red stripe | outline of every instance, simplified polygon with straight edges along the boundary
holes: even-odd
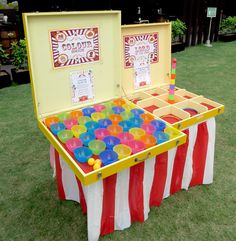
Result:
[[[130,172],[129,191],[129,206],[130,210],[131,222],[136,221],[144,222],[144,209],[143,198],[143,187],[144,167],[144,162],[141,163],[130,168]]]
[[[193,164],[192,166],[193,170],[192,179],[190,185],[191,186],[198,185],[203,183],[204,171],[205,167],[206,159],[208,144],[208,131],[206,122],[205,122],[198,125],[198,131],[194,148],[193,155]]]
[[[115,199],[116,183],[117,175],[115,174],[113,175],[108,177],[104,179],[103,180],[103,201],[102,214],[100,231],[101,235],[105,235],[114,232],[114,228],[115,208]],[[94,200],[94,205],[96,205],[96,200]]]
[[[60,164],[59,154],[55,149],[55,160],[56,172],[56,176],[58,189],[58,193],[59,197],[61,200],[65,200],[65,194],[63,186],[62,177],[62,170]]]
[[[80,203],[82,210],[83,214],[86,214],[87,212],[87,207],[85,198],[83,190],[81,183],[77,177],[76,178],[77,184],[78,186],[80,199]]]
[[[186,143],[178,147],[176,153],[174,161],[172,176],[171,182],[170,193],[172,194],[181,190],[183,174],[185,165],[187,152],[188,148],[189,140],[189,129],[182,131],[187,135],[187,139]]]
[[[149,203],[150,207],[153,206],[160,206],[161,202],[162,202],[165,186],[167,174],[168,156],[168,151],[157,156],[156,157],[155,165],[154,170],[154,176],[151,190],[150,194],[150,198]]]

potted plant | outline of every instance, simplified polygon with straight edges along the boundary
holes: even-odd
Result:
[[[187,28],[186,29],[186,24],[184,22],[177,18],[176,20],[172,21],[171,20],[172,32],[172,53],[174,52],[181,51],[185,49],[185,45],[184,38],[185,32]]]
[[[11,52],[12,50],[11,56],[13,65],[16,67],[11,70],[13,79],[13,81],[19,84],[23,84],[31,82],[30,81],[28,68],[27,59],[26,44],[25,40],[22,39],[17,42],[12,42],[11,45]]]
[[[219,36],[219,40],[227,42],[236,40],[236,16],[229,16],[221,21],[220,25]]]
[[[2,65],[6,63],[7,63],[8,58],[8,54],[6,53],[5,52],[3,48],[2,49],[2,45],[0,45],[0,88],[6,87],[11,85],[11,80],[10,76],[8,72],[4,70],[2,70]]]

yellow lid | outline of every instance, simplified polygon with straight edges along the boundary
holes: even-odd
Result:
[[[120,11],[90,11],[88,12],[58,12],[36,13],[24,13],[23,16],[25,33],[27,44],[29,67],[31,78],[36,117],[39,119],[53,114],[78,108],[83,106],[90,105],[121,96],[120,87],[120,78],[121,60],[120,56],[121,28],[121,16]],[[91,84],[92,92],[94,97],[87,101],[81,101],[74,103],[72,99],[73,90],[71,76],[77,72],[82,73],[91,71],[93,78],[93,84]],[[73,44],[83,44],[83,38],[88,46],[85,53],[77,46],[76,53],[78,57],[72,56],[74,50],[72,50]],[[93,47],[89,42],[88,38],[92,38]],[[62,54],[69,50],[69,54]],[[91,46],[92,52],[88,51]],[[71,46],[67,48],[69,42]]]
[[[171,22],[166,22],[164,23],[136,24],[134,25],[123,25],[122,28],[122,62],[121,66],[122,70],[122,86],[124,94],[128,95],[132,94],[137,91],[144,90],[165,84],[169,84],[169,77],[171,65]],[[153,58],[149,59],[150,75],[149,73],[151,83],[146,85],[141,85],[137,88],[134,84],[135,77],[134,76],[134,68],[132,63],[133,59],[143,54],[139,50],[145,50],[145,47],[149,49],[149,55],[152,54]],[[152,52],[152,48],[157,51]],[[150,42],[147,40],[151,38]]]

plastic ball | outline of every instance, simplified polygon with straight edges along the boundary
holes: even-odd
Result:
[[[97,169],[101,168],[101,164],[99,163],[95,163],[93,167],[93,170],[97,170]]]
[[[96,159],[95,162],[96,165],[97,163],[101,165],[102,163],[103,162],[99,159]]]
[[[88,165],[93,166],[95,163],[95,159],[93,158],[89,158],[88,161]]]

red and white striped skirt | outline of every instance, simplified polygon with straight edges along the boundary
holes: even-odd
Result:
[[[51,164],[54,169],[57,181],[59,198],[63,200],[73,200],[79,202],[84,213],[87,213],[88,240],[93,241],[98,240],[100,235],[105,235],[116,230],[122,230],[129,227],[135,221],[143,222],[148,218],[148,214],[151,206],[159,206],[163,198],[167,197],[182,189],[186,190],[193,185],[209,184],[213,182],[213,172],[215,139],[215,118],[211,118],[205,122],[194,125],[184,131],[188,137],[186,143],[157,156],[150,158],[143,162],[135,166],[126,169],[109,177],[87,186],[83,185],[64,161],[55,150],[51,146],[50,157]]]

